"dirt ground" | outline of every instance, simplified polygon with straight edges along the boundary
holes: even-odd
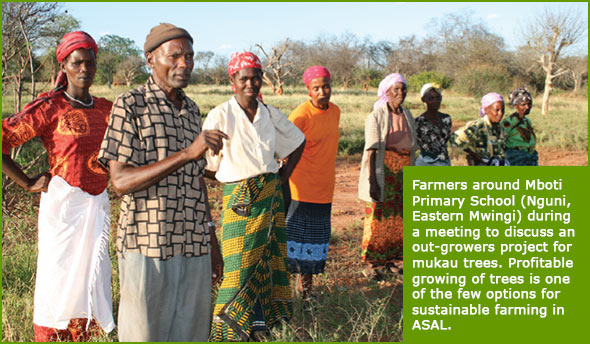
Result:
[[[357,199],[357,195],[358,179],[360,171],[360,156],[340,157],[337,160],[336,173],[336,185],[332,211],[332,224],[333,230],[344,229],[350,227],[352,223],[358,222],[362,222],[364,218],[363,207],[363,203]],[[585,151],[569,151],[553,149],[539,149],[539,164],[542,166],[588,166],[588,153]]]
[[[341,231],[349,235],[358,236],[359,243],[362,236],[362,227],[364,219],[364,206],[363,202],[358,200],[357,195],[361,155],[353,155],[355,156],[338,157],[336,165],[336,185],[332,208],[332,225],[333,231],[337,233]],[[584,151],[569,151],[553,149],[540,149],[539,152],[540,159],[539,163],[543,166],[588,166],[588,153]],[[217,200],[221,198],[220,192],[213,191],[213,194],[209,196]],[[219,220],[220,213],[217,209],[213,211],[213,217],[217,220]],[[338,248],[338,242],[331,246],[331,251]],[[360,233],[347,233],[351,230],[357,230],[361,231]]]

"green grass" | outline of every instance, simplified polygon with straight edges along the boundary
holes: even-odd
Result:
[[[537,134],[538,146],[544,148],[565,149],[587,151],[588,145],[588,101],[586,96],[569,93],[561,93],[551,97],[548,116],[541,115],[541,94],[534,99],[534,105],[530,115]],[[340,130],[341,134],[339,152],[344,155],[355,154],[364,141],[364,123],[376,99],[376,90],[372,89],[367,93],[360,90],[334,88],[331,100],[341,108]],[[480,99],[466,96],[448,90],[443,96],[441,111],[449,114],[456,124],[479,118]],[[199,106],[204,116],[214,107],[228,100],[232,96],[231,86],[191,85],[184,90]],[[284,96],[273,95],[269,87],[263,86],[262,91],[265,102],[278,108],[287,115],[300,104],[308,99],[307,90],[302,87],[286,87]],[[124,86],[114,86],[110,88],[98,84],[91,89],[93,95],[113,100],[119,94],[125,92],[128,88]],[[417,93],[409,92],[405,104],[416,118],[425,110]],[[3,117],[11,115],[13,107],[13,99],[8,93],[3,98]],[[512,114],[513,109],[507,105],[506,115]]]
[[[294,304],[294,317],[290,323],[273,329],[269,340],[288,341],[390,341],[401,340],[401,281],[391,280],[380,283],[368,280],[362,273],[363,267],[359,262],[362,222],[354,221],[346,229],[333,232],[326,272],[314,279],[314,287],[319,296],[311,308],[296,298]],[[19,187],[3,179],[3,185],[2,306],[2,341],[33,341],[32,309],[36,255],[36,239],[38,195],[27,194]],[[540,115],[540,97],[536,98],[530,117],[535,127],[539,147],[569,150],[588,151],[588,114],[587,97],[579,95],[562,94],[552,97],[548,116]],[[364,142],[364,122],[376,98],[374,88],[367,94],[358,90],[334,89],[332,100],[341,110],[339,154],[346,156],[361,153]],[[450,114],[456,124],[479,117],[479,100],[450,92],[445,92],[441,111]],[[187,87],[186,92],[199,106],[204,116],[214,107],[229,99],[232,94],[230,86],[212,86],[196,85]],[[265,101],[288,114],[307,98],[307,91],[302,87],[285,89],[285,96],[273,96],[265,86],[262,91]],[[112,198],[112,230],[110,248],[113,270],[113,306],[116,319],[119,298],[117,261],[115,247],[115,232],[119,211],[119,200]],[[17,161],[24,166],[43,151],[40,141],[34,140],[25,145]],[[113,100],[117,95],[126,91],[126,87],[93,86],[93,95]],[[409,93],[405,103],[416,117],[425,110],[416,93]],[[13,106],[10,94],[3,97],[3,117],[11,115]],[[48,169],[45,156],[27,172],[32,175]],[[220,205],[218,185],[210,194],[216,193],[209,202],[217,212]],[[98,341],[116,341],[116,331],[92,340]],[[459,164],[460,153],[450,152],[454,164]],[[507,107],[507,114],[513,112]]]

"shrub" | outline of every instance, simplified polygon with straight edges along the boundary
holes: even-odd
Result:
[[[355,133],[353,134],[349,134],[345,136],[341,134],[338,146],[338,151],[340,155],[352,155],[364,152],[363,151],[365,142],[364,137],[364,133]]]
[[[504,68],[499,66],[480,65],[478,66],[471,67],[460,73],[455,83],[455,86],[457,90],[468,95],[476,97],[480,97],[490,92],[497,92],[501,94],[506,94],[509,92],[512,85],[512,77],[508,71]]]
[[[443,89],[450,88],[452,80],[446,76],[442,73],[437,71],[425,71],[413,75],[409,78],[408,83],[408,87],[409,91],[415,92],[419,92],[424,84],[429,83],[436,83],[440,85]]]

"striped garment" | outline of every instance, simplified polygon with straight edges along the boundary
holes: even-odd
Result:
[[[316,274],[323,273],[327,257],[331,232],[331,203],[324,204],[301,202],[293,200],[290,205],[286,219],[287,227],[287,244],[288,260],[291,273]]]
[[[280,319],[289,320],[292,314],[290,276],[287,270],[287,255],[285,222],[282,193],[279,177],[275,174],[264,174],[237,183],[225,184],[223,193],[222,234],[221,246],[224,262],[224,279],[220,287],[215,306],[211,337],[211,341],[248,341],[253,328],[255,324],[255,309],[260,307],[261,311],[256,320],[263,321],[267,329]]]

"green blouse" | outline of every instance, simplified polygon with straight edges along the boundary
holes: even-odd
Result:
[[[506,142],[506,148],[511,149],[516,149],[525,151],[528,153],[533,153],[536,149],[536,136],[531,121],[528,117],[520,118],[517,112],[504,119],[501,123],[505,130],[507,135]]]

